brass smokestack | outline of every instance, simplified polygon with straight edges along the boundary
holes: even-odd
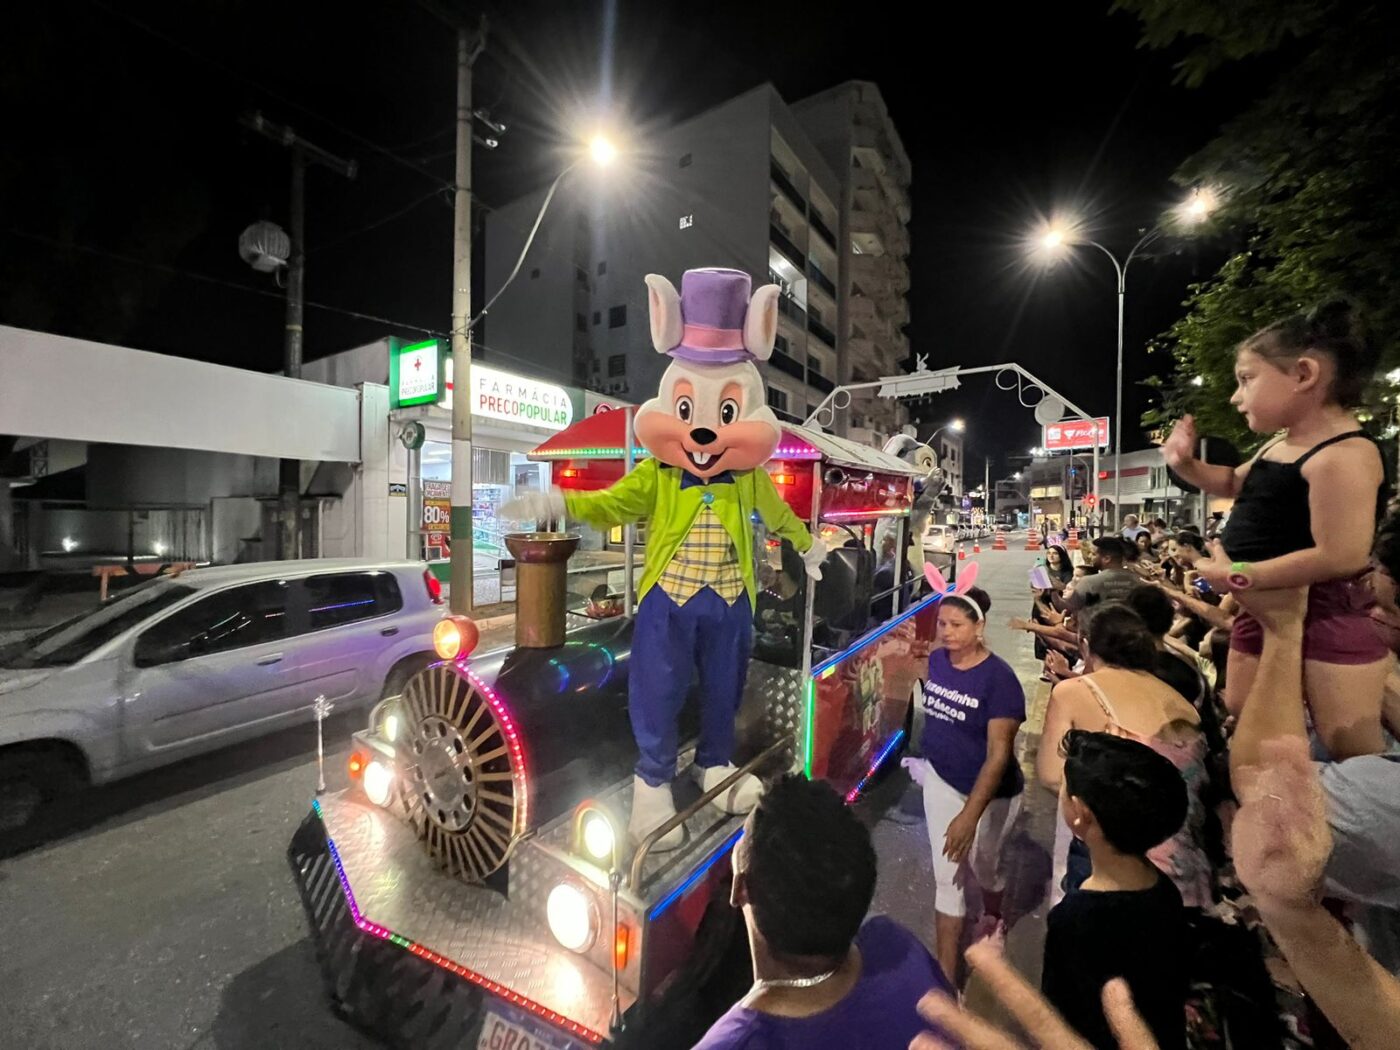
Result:
[[[516,646],[523,648],[552,648],[563,644],[565,633],[566,562],[580,543],[578,534],[550,532],[508,533],[503,540],[515,560],[517,588],[515,631]]]

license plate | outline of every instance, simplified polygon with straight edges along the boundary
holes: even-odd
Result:
[[[478,1050],[583,1050],[581,1044],[561,1033],[536,1029],[524,1016],[513,1012],[508,1017],[501,1006],[488,1008],[476,1046]]]

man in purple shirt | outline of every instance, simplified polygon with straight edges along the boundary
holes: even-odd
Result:
[[[904,1050],[923,1028],[916,1007],[921,996],[932,988],[951,993],[950,985],[926,948],[908,931],[885,916],[864,920],[876,886],[876,858],[867,830],[829,785],[789,774],[768,790],[746,821],[744,834],[734,849],[731,903],[744,912],[756,980],[750,992],[718,1020],[693,1050]]]

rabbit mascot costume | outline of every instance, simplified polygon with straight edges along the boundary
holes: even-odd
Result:
[[[686,271],[679,292],[664,276],[647,275],[651,338],[656,351],[672,357],[656,397],[638,408],[634,433],[651,455],[608,489],[594,492],[525,493],[516,499],[511,516],[542,519],[567,515],[601,530],[644,520],[648,526],[629,672],[629,714],[639,752],[628,835],[638,842],[676,814],[670,785],[677,773],[679,716],[692,681],[698,674],[701,729],[693,771],[706,791],[732,774],[735,724],[747,673],[756,590],[753,521],[755,513],[770,531],[787,539],[801,555],[808,574],[818,580],[826,551],[779,495],[764,466],[778,445],[782,430],[765,397],[765,386],[755,363],[769,358],[776,338],[778,286],[763,286],[750,297],[751,278],[742,271],[717,268]],[[756,804],[763,786],[747,775],[715,801],[731,813],[745,813]],[[677,826],[660,839],[654,849],[673,849],[683,843],[683,829]]]

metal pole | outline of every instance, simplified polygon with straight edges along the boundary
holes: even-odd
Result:
[[[457,94],[452,317],[451,340],[454,385],[452,414],[450,608],[454,614],[468,614],[474,605],[474,572],[472,450],[472,406],[470,320],[472,228],[471,221],[472,89],[472,66],[483,45],[482,39],[459,27],[457,41]]]
[[[1121,439],[1124,427],[1122,404],[1123,392],[1123,361],[1125,286],[1126,269],[1120,269],[1117,296],[1118,305],[1117,324],[1117,358],[1116,391],[1114,430],[1114,523],[1115,531],[1121,531]]]
[[[990,458],[984,458],[983,514],[984,518],[983,526],[989,526],[990,518],[991,499],[990,478]]]
[[[635,612],[634,561],[636,526],[631,522],[624,527],[624,615],[630,618]],[[623,408],[624,418],[624,457],[625,471],[630,473],[634,464],[634,443],[633,408]]]
[[[300,379],[302,374],[305,255],[304,247],[305,221],[304,213],[306,157],[300,146],[292,146],[292,172],[290,196],[291,252],[287,274],[285,334],[284,339],[284,371],[289,378]],[[299,543],[300,461],[291,459],[282,459],[279,464],[280,544],[279,557],[285,560],[297,557]]]
[[[423,521],[421,466],[421,447],[408,449],[407,482],[407,520],[405,557],[410,560],[418,560],[422,557],[421,528]]]
[[[1204,488],[1200,488],[1201,514],[1201,528],[1202,536],[1205,535],[1209,520],[1208,495]],[[1203,464],[1207,462],[1207,443],[1204,436],[1200,441],[1199,459]]]
[[[1100,499],[1100,446],[1098,440],[1096,421],[1092,442],[1093,464],[1093,484],[1095,511],[1094,518],[1101,522],[1102,509]],[[1101,527],[1097,530],[1099,535],[1103,535]],[[1090,530],[1090,536],[1094,536],[1094,531]]]

